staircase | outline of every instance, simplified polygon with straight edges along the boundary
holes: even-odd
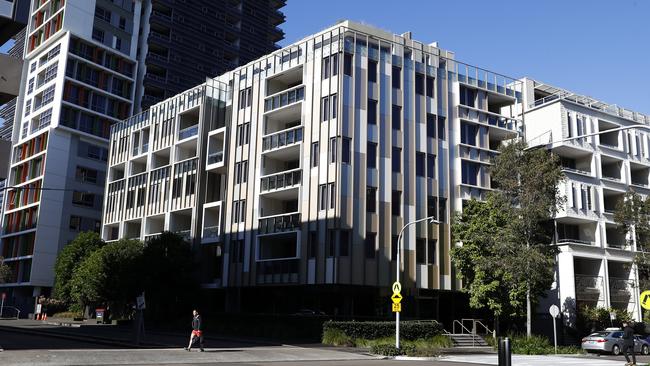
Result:
[[[455,347],[489,347],[488,343],[487,343],[483,337],[479,335],[465,334],[450,334],[448,335],[452,340]]]

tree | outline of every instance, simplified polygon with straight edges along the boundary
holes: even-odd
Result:
[[[621,230],[626,233],[630,243],[636,242],[636,247],[637,253],[634,258],[633,265],[638,270],[639,285],[641,289],[648,289],[650,285],[650,256],[645,252],[650,246],[650,200],[642,198],[639,194],[631,189],[617,205],[614,216],[614,220],[621,225]]]
[[[0,256],[0,283],[4,283],[9,279],[11,275],[11,271],[9,267],[9,266],[4,263],[4,258]]]
[[[463,245],[452,250],[452,259],[459,268],[459,276],[466,281],[472,307],[487,307],[497,315],[520,316],[525,308],[527,335],[531,335],[532,304],[539,296],[543,296],[552,283],[555,252],[549,245],[552,241],[553,231],[550,223],[564,199],[559,194],[558,185],[562,178],[562,174],[557,156],[544,149],[528,150],[525,142],[514,142],[499,149],[500,153],[494,160],[490,171],[492,184],[497,189],[489,194],[485,203],[471,203],[455,221],[452,227],[455,237]],[[472,267],[485,269],[476,272]],[[472,205],[482,206],[479,210]],[[496,285],[506,289],[496,289]],[[467,244],[471,248],[463,249]]]
[[[71,295],[70,281],[77,266],[81,263],[94,252],[105,245],[99,234],[92,232],[84,232],[79,234],[76,238],[63,248],[57,257],[55,264],[55,273],[53,297],[68,304],[73,304],[73,299]]]
[[[91,254],[75,269],[70,282],[70,288],[73,300],[81,306],[101,304],[102,305],[109,305],[114,309],[119,309],[124,305],[132,301],[143,290],[142,267],[144,246],[142,241],[123,239],[116,242],[110,243]]]

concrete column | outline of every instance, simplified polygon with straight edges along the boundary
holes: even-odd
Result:
[[[564,249],[558,254],[558,279],[559,297],[561,308],[563,321],[566,326],[575,326],[576,314],[576,294],[575,287],[574,264],[574,259],[572,254]]]

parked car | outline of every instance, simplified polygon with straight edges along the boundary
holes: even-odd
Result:
[[[611,353],[614,355],[620,355],[623,351],[623,331],[619,330],[606,330],[593,333],[582,339],[581,346],[586,352],[601,353]],[[650,344],[645,339],[638,335],[635,335],[635,353],[646,355],[650,354]]]

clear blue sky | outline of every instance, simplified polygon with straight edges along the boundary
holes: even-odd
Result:
[[[513,77],[529,77],[613,104],[650,115],[650,0],[466,0],[462,1],[420,0],[288,0],[283,10],[287,21],[280,27],[287,33],[283,45],[289,44],[344,19],[364,22],[395,33],[412,31],[414,39],[427,43],[438,40],[440,48],[454,51],[459,60]]]

